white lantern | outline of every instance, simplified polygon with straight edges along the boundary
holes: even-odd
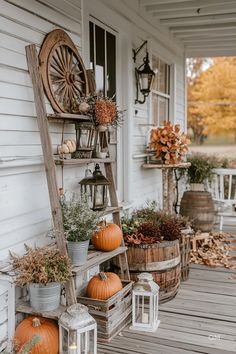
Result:
[[[76,304],[69,307],[61,316],[59,320],[60,349],[60,354],[97,354],[97,325],[95,320],[88,312],[88,308],[81,304]]]
[[[138,277],[138,282],[136,282],[133,288],[132,297],[132,324],[131,329],[136,330],[151,332],[155,332],[158,327],[160,322],[158,319],[158,312],[159,290],[159,286],[153,280],[153,276],[149,273],[141,273]]]

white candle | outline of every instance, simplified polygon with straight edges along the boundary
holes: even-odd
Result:
[[[148,313],[143,313],[142,316],[142,323],[147,324],[149,323],[149,317]]]

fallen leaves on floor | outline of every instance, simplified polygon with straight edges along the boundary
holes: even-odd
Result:
[[[214,232],[210,233],[201,239],[201,234],[198,233],[195,235],[197,239],[196,243],[197,247],[191,251],[191,262],[197,264],[201,264],[213,267],[220,266],[231,269],[236,269],[236,257],[231,254],[231,252],[236,250],[235,244],[236,240],[235,236],[226,233],[220,232]]]

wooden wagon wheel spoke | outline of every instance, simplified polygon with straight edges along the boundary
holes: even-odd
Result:
[[[60,69],[63,74],[65,70],[64,64],[56,57],[56,56],[55,54],[52,59],[54,63],[54,65],[58,67]]]
[[[84,81],[78,78],[79,79],[75,79],[75,82],[78,82],[83,84],[84,82]]]
[[[63,69],[64,72],[66,69],[66,67],[64,59],[61,53],[60,48],[58,48],[55,52],[54,59],[57,55],[57,57]]]
[[[62,70],[56,65],[52,63],[51,62],[51,67],[58,73],[62,75],[62,78],[64,74]]]
[[[57,112],[65,112],[76,113],[78,110],[78,106],[79,98],[88,94],[88,82],[85,68],[76,47],[68,35],[63,30],[54,30],[47,36],[44,42],[39,55],[43,82],[46,94],[53,108]]]
[[[62,92],[66,86],[66,84],[64,84],[59,86],[58,86],[56,90],[54,91],[55,95],[61,95]]]
[[[74,84],[73,86],[76,90],[76,91],[80,93],[78,94],[82,94],[82,89],[78,87]]]

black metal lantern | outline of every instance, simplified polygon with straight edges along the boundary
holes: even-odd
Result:
[[[91,209],[96,210],[102,210],[106,209],[108,202],[108,187],[110,183],[106,177],[101,172],[99,164],[96,164],[95,169],[93,173],[89,170],[87,169],[85,174],[85,178],[80,181],[79,183],[81,187],[81,193],[87,195],[91,204]]]
[[[93,122],[79,122],[75,124],[76,134],[76,151],[74,155],[77,158],[91,158],[95,149],[97,141],[97,131],[95,126]]]
[[[139,67],[135,69],[136,79],[136,96],[135,103],[139,103],[141,104],[145,103],[146,98],[149,94],[150,93],[151,87],[155,74],[155,72],[150,68],[149,61],[149,55],[147,51],[147,41],[145,41],[138,49],[133,51],[134,54],[133,58],[135,62],[136,60],[136,56],[141,49],[142,49],[145,44],[146,46],[146,55],[143,60],[143,62]],[[141,92],[144,97],[142,101],[138,99],[139,97],[139,91]]]

